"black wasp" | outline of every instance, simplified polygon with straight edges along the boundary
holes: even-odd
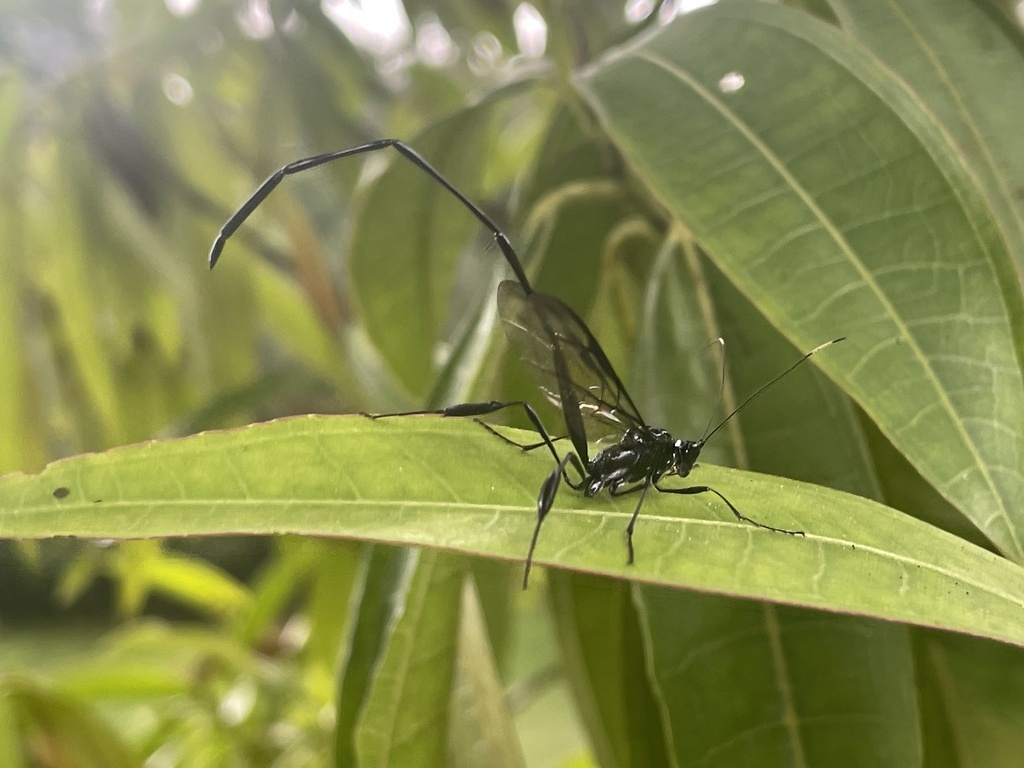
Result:
[[[499,313],[511,344],[517,348],[543,395],[561,411],[572,449],[560,456],[553,439],[532,406],[526,401],[466,403],[435,410],[376,415],[371,418],[426,414],[445,416],[481,416],[511,407],[521,407],[538,433],[541,442],[520,445],[486,424],[482,425],[502,439],[526,451],[546,446],[556,464],[542,484],[537,501],[537,518],[526,560],[522,584],[526,587],[541,525],[552,507],[561,481],[591,497],[606,489],[615,497],[638,492],[638,500],[625,531],[629,565],[634,561],[633,530],[647,492],[652,487],[661,492],[687,495],[712,493],[725,503],[737,519],[770,531],[800,536],[804,532],[765,525],[742,514],[721,492],[707,486],[666,487],[660,483],[666,476],[688,477],[707,441],[751,400],[818,351],[842,339],[832,340],[810,351],[747,398],[721,422],[698,440],[675,439],[668,431],[647,425],[596,338],[577,314],[555,296],[534,291],[507,236],[479,207],[472,203],[411,147],[396,139],[386,139],[335,152],[298,160],[273,173],[223,226],[208,256],[211,269],[215,265],[227,240],[285,177],[346,157],[392,148],[425,172],[462,203],[491,233],[518,280],[501,282],[497,297]],[[591,438],[617,433],[617,440],[591,458],[586,424],[592,424]]]

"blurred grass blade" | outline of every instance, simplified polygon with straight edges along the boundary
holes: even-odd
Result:
[[[26,293],[23,287],[23,276],[17,267],[12,233],[18,230],[9,211],[4,206],[0,211],[0,273],[5,277],[0,282],[0,348],[5,350],[3,363],[0,368],[0,429],[4,439],[0,441],[0,472],[24,467],[37,466],[42,463],[39,434],[32,423],[33,412],[26,396],[31,389],[27,386],[26,362],[23,343],[27,333],[18,317],[23,310],[22,301]]]
[[[115,363],[112,353],[118,333],[104,334],[97,319],[104,301],[98,294],[96,276],[78,244],[91,237],[90,226],[96,226],[67,196],[56,194],[59,205],[57,216],[62,225],[54,226],[50,218],[32,221],[29,235],[46,240],[45,257],[32,264],[35,280],[54,307],[55,321],[50,337],[56,357],[67,355],[73,366],[72,379],[81,390],[81,398],[73,414],[83,424],[96,425],[93,429],[84,426],[81,431],[88,436],[85,446],[119,444],[127,438],[123,403],[119,395]],[[78,171],[73,167],[63,169],[66,177],[73,177]],[[66,178],[53,182],[61,188],[67,185]],[[114,311],[116,306],[106,305],[105,310]]]
[[[346,630],[352,620],[349,614],[354,607],[351,595],[356,579],[361,570],[362,548],[355,542],[318,541],[302,540],[302,544],[310,545],[317,557],[315,567],[310,575],[312,582],[304,611],[310,623],[310,634],[303,650],[304,655],[310,667],[318,667],[326,672],[336,671],[339,660],[339,649]]]
[[[1024,386],[1019,355],[1024,312],[1006,248],[958,151],[908,92],[850,39],[803,13],[765,3],[726,3],[682,17],[638,45],[605,59],[576,82],[639,178],[692,232],[718,266],[794,345],[804,350],[843,334],[848,338],[817,362],[854,398],[923,475],[1009,557],[1024,562],[1024,467]]]
[[[139,564],[144,572],[142,577],[152,592],[170,599],[202,615],[227,618],[237,614],[249,606],[250,596],[246,587],[222,569],[200,558],[180,555],[170,551],[162,551],[159,557],[147,557]]]
[[[21,678],[8,678],[3,682],[9,704],[18,711],[16,720],[28,724],[38,743],[50,754],[55,756],[56,764],[75,765],[84,768],[137,768],[142,763],[119,738],[117,734],[93,708],[82,702]]]
[[[449,754],[454,768],[525,768],[523,753],[512,716],[506,704],[504,690],[498,671],[477,589],[474,584],[477,579],[463,581],[461,620],[458,642],[458,663],[451,715],[450,742]]]
[[[16,711],[5,684],[0,679],[0,763],[8,768],[22,768],[26,765],[19,735],[16,725]]]
[[[0,538],[72,536],[106,538],[288,532],[427,546],[521,562],[535,520],[537,487],[550,469],[550,457],[516,451],[470,421],[427,417],[378,421],[356,416],[291,418],[241,429],[122,448],[54,463],[38,475],[13,474],[0,479]],[[636,500],[586,497],[567,491],[560,494],[537,547],[537,562],[660,584],[866,615],[971,633],[1024,645],[1024,568],[879,504],[836,491],[772,477],[702,465],[692,479],[722,490],[738,508],[766,523],[808,531],[806,538],[782,535],[740,523],[715,498],[649,494],[636,532],[637,564],[626,567],[622,533]],[[531,433],[509,432],[525,442]]]
[[[408,585],[410,572],[414,567],[414,554],[404,550],[386,547],[376,547],[367,550],[364,569],[360,575],[362,581],[340,672],[339,689],[336,697],[337,709],[335,744],[335,767],[340,768],[357,765],[356,754],[357,729],[359,720],[370,694],[376,667],[385,649],[388,629],[401,607]]]

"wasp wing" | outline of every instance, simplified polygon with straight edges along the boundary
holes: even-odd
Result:
[[[583,321],[574,311],[554,296],[537,292],[526,293],[521,285],[514,281],[503,281],[498,288],[498,310],[510,342],[519,349],[521,357],[544,396],[562,412],[568,434],[577,453],[585,462],[589,461],[584,417],[594,427],[589,438],[596,439],[612,432],[622,432],[646,424],[600,345]]]

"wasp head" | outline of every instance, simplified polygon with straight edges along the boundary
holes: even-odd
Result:
[[[703,439],[694,441],[682,439],[676,439],[673,444],[673,472],[680,477],[686,477],[693,468],[702,449],[705,443]]]

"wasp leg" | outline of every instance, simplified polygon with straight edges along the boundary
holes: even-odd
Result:
[[[697,494],[709,492],[714,494],[726,504],[738,520],[742,521],[760,528],[790,535],[804,536],[804,531],[780,528],[762,523],[744,515],[720,492],[707,486],[694,486],[683,488],[665,488],[655,484],[656,489],[664,493],[685,494]]]

